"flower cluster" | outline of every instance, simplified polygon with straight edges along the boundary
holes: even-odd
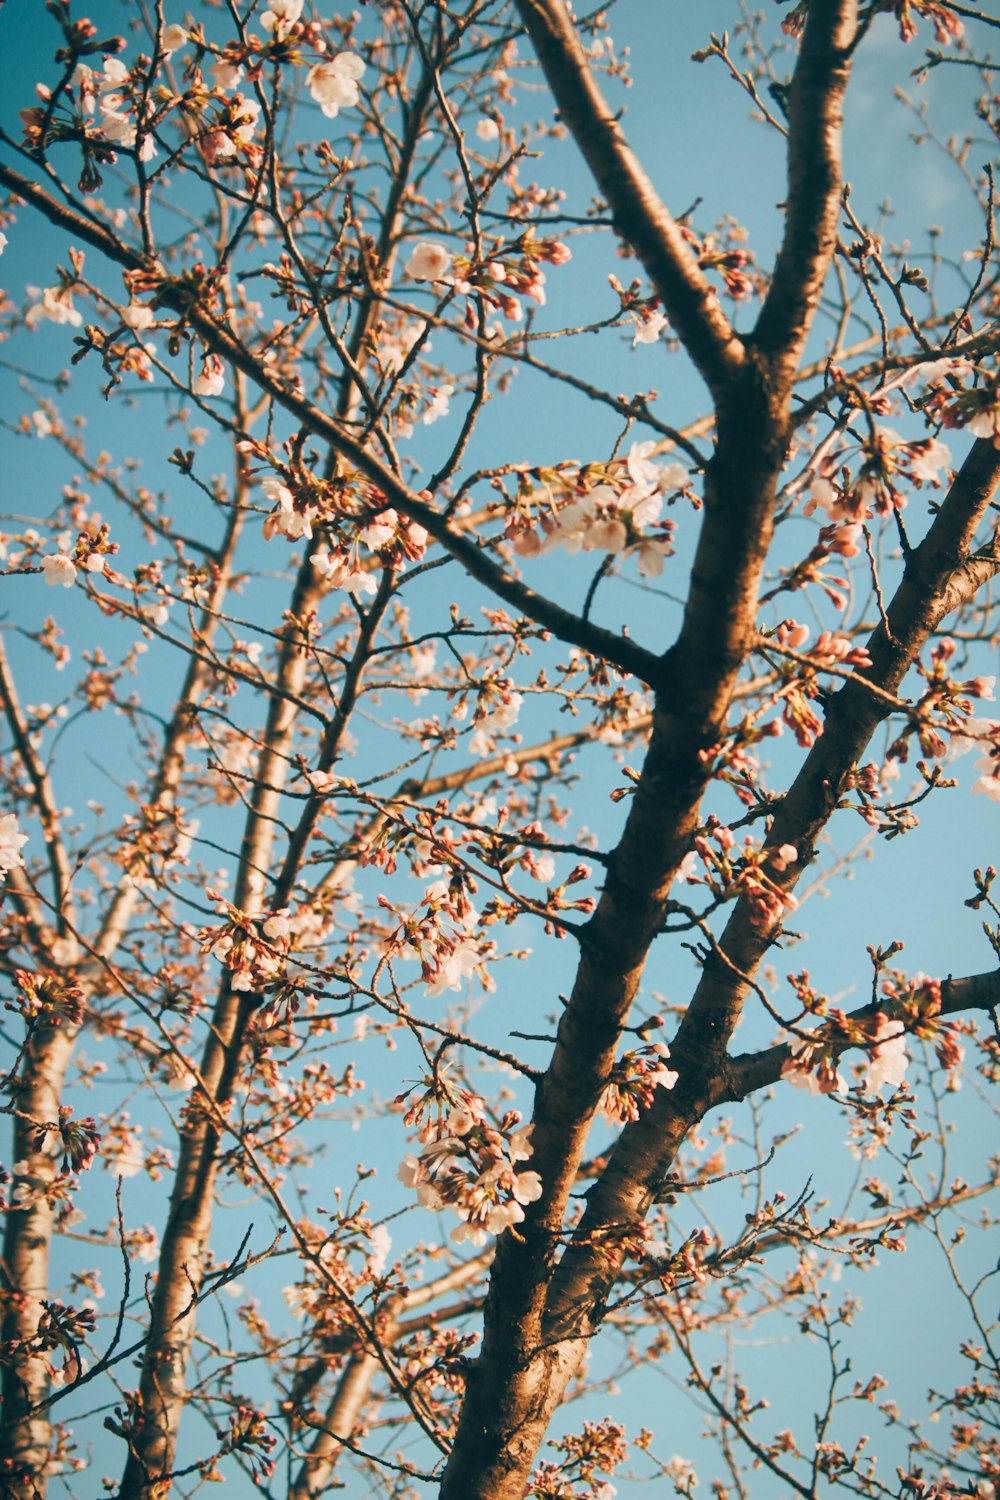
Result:
[[[418,1127],[419,1153],[406,1156],[398,1171],[399,1180],[416,1191],[420,1203],[434,1211],[447,1207],[461,1220],[451,1234],[453,1241],[484,1245],[488,1234],[498,1235],[524,1219],[524,1207],[542,1196],[542,1181],[535,1171],[518,1170],[517,1164],[531,1158],[530,1127],[520,1127],[521,1116],[515,1111],[506,1112],[497,1126],[488,1120],[485,1100],[456,1083],[447,1062],[438,1062],[433,1073],[423,1078],[421,1092],[411,1099],[412,1088],[396,1098],[395,1105],[405,1107],[404,1124]]]
[[[875,514],[885,516],[905,508],[906,498],[901,485],[940,487],[946,477],[951,455],[946,445],[934,438],[906,440],[891,428],[882,425],[873,433],[858,452],[859,461],[854,469],[842,454],[838,460],[825,459],[812,479],[803,513],[810,515],[818,509],[824,512],[829,522],[858,525]]]
[[[18,999],[5,1002],[5,1008],[18,1011],[28,1021],[51,1027],[64,1025],[72,1028],[80,1024],[83,1017],[83,990],[73,978],[56,973],[38,973],[17,969],[14,976],[19,993]]]
[[[615,1487],[606,1477],[624,1462],[628,1452],[624,1427],[608,1417],[597,1421],[584,1421],[581,1432],[550,1441],[549,1446],[564,1455],[559,1463],[542,1462],[534,1469],[525,1500],[611,1500],[618,1493]]]
[[[496,680],[480,693],[474,716],[474,731],[469,742],[470,754],[482,758],[495,752],[497,737],[510,731],[517,722],[523,702],[523,695],[513,690],[508,680]]]
[[[248,992],[263,989],[284,974],[290,942],[291,927],[286,909],[265,915],[248,913],[220,898],[216,892],[209,890],[208,897],[218,902],[217,911],[227,919],[220,927],[204,927],[198,934],[201,952],[210,954],[221,962],[231,975],[230,984],[233,991]]]
[[[97,1122],[92,1116],[74,1120],[72,1108],[68,1106],[60,1106],[58,1132],[61,1151],[61,1171],[78,1173],[89,1169],[99,1149],[102,1137],[97,1128]]]
[[[365,64],[356,54],[341,52],[330,60],[314,65],[306,75],[306,83],[312,97],[327,118],[335,118],[341,109],[355,107],[359,103],[360,95],[359,84],[365,70]]]
[[[839,1011],[834,1011],[826,1024],[807,1037],[799,1035],[788,1039],[788,1055],[782,1065],[781,1076],[796,1086],[817,1094],[847,1091],[847,1084],[837,1068],[837,1061],[847,1046],[860,1046],[866,1049],[868,1060],[859,1085],[866,1093],[877,1093],[888,1083],[895,1091],[904,1084],[909,1057],[905,1047],[907,1023],[899,1017],[891,1018],[881,1011],[861,1020],[852,1020]]]
[[[681,493],[688,485],[688,471],[678,463],[664,465],[654,462],[655,442],[633,442],[626,459],[582,470],[570,468],[537,471],[540,488],[532,488],[528,476],[506,518],[507,534],[519,556],[532,557],[559,547],[571,553],[596,550],[615,555],[635,555],[641,576],[656,577],[663,572],[664,559],[672,553],[673,522],[659,520],[665,496]]]
[[[273,508],[265,519],[263,529],[265,540],[281,535],[288,540],[310,539],[320,530],[326,540],[314,552],[313,565],[331,588],[339,588],[356,595],[376,593],[375,561],[400,573],[408,563],[422,559],[429,539],[425,528],[388,505],[383,494],[356,472],[345,473],[327,482],[306,471],[284,468],[260,481],[265,496]],[[242,446],[272,460],[268,451],[249,441]]]
[[[524,314],[522,296],[542,306],[546,301],[544,264],[558,266],[570,261],[571,252],[564,242],[556,239],[537,239],[530,228],[512,242],[496,241],[477,257],[475,244],[467,244],[463,253],[454,255],[438,241],[419,241],[405,264],[404,271],[412,280],[447,286],[458,295],[479,297],[489,307],[513,322],[522,321]],[[474,327],[474,313],[470,307],[467,320]]]
[[[939,397],[941,419],[948,428],[965,428],[978,438],[991,442],[1000,449],[1000,376],[993,372],[982,371],[980,384],[951,398],[942,392]]]
[[[96,1328],[96,1309],[92,1303],[81,1308],[53,1299],[45,1302],[34,1333],[25,1351],[44,1356],[54,1385],[71,1384],[79,1379],[87,1366],[80,1349],[94,1335]],[[57,1353],[62,1355],[62,1363],[56,1366],[51,1357]]]
[[[818,670],[834,668],[863,668],[871,665],[871,658],[866,648],[854,645],[846,638],[824,630],[807,653],[802,652],[810,634],[809,626],[785,618],[772,632],[766,633],[766,638],[771,639],[785,652],[803,653],[801,661],[781,666],[783,681],[771,700],[782,704],[782,720],[792,730],[798,744],[804,748],[810,748],[822,730],[822,723],[811,705],[819,692]]]
[[[743,897],[748,903],[750,924],[762,930],[769,930],[797,907],[797,899],[774,878],[798,862],[798,851],[794,845],[758,846],[748,834],[741,850],[736,850],[736,836],[714,814],[709,816],[703,831],[696,834],[693,850],[688,853],[679,870],[679,876],[691,884],[706,883],[719,900]],[[705,874],[698,873],[699,859]]]
[[[241,1404],[230,1414],[228,1429],[216,1433],[221,1445],[220,1456],[230,1453],[240,1454],[252,1478],[268,1479],[275,1470],[275,1461],[270,1456],[277,1444],[277,1438],[268,1429],[264,1415],[248,1404]]]
[[[359,56],[345,51],[329,57],[320,25],[301,19],[305,0],[276,0],[259,15],[264,39],[251,34],[220,47],[206,43],[200,32],[175,23],[165,26],[158,35],[159,61],[194,43],[198,53],[184,68],[186,87],[180,92],[150,89],[149,60],[141,57],[131,69],[116,54],[126,45],[121,37],[95,43],[91,22],[76,23],[92,32],[81,51],[106,53],[100,71],[79,60],[57,95],[40,83],[36,91],[43,104],[20,111],[26,147],[36,151],[52,140],[76,140],[84,156],[79,189],[91,194],[102,186],[100,167],[114,161],[123,149],[146,163],[158,155],[154,131],[162,132],[171,113],[178,119],[183,139],[192,144],[207,164],[258,166],[264,153],[256,137],[261,107],[255,96],[237,91],[247,69],[257,76],[266,59],[307,68],[305,82],[310,95],[329,119],[360,102],[359,83],[366,66]]]
[[[637,1120],[642,1112],[652,1105],[657,1087],[669,1090],[676,1084],[679,1074],[665,1066],[670,1050],[664,1043],[655,1043],[627,1052],[616,1062],[610,1079],[600,1097],[598,1108],[608,1121],[622,1124]]]

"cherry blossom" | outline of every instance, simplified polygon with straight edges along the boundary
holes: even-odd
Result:
[[[659,311],[644,312],[639,318],[635,319],[635,331],[632,341],[632,347],[657,343],[664,330],[668,325],[668,318]]]
[[[454,392],[454,387],[448,383],[432,389],[430,403],[425,410],[421,418],[423,425],[431,425],[439,419],[448,415],[450,399]]]
[[[140,302],[132,302],[121,312],[122,322],[133,331],[141,331],[150,327],[155,321],[155,313],[153,309]]]
[[[440,995],[447,990],[460,991],[466,978],[474,974],[482,961],[482,955],[476,942],[471,938],[462,938],[447,954],[426,984],[426,993],[432,997]]]
[[[405,268],[406,274],[415,280],[438,281],[446,276],[452,265],[452,257],[445,247],[435,242],[425,242],[417,244],[406,263]]]
[[[657,1087],[673,1089],[680,1075],[666,1066],[669,1048],[661,1042],[626,1053],[616,1064],[610,1081],[603,1090],[598,1107],[608,1120],[622,1124],[638,1120],[642,1112],[651,1106]]]
[[[237,92],[229,102],[227,113],[219,128],[209,131],[202,141],[202,148],[209,164],[232,160],[240,150],[247,150],[253,147],[253,139],[260,110],[260,103]]]
[[[493,737],[503,733],[512,728],[517,721],[523,702],[523,696],[517,692],[510,692],[503,701],[492,710],[484,713],[477,718],[475,730],[469,742],[470,753],[481,758],[491,753]]]
[[[796,1087],[802,1088],[813,1094],[829,1094],[833,1092],[847,1092],[847,1083],[832,1061],[830,1051],[821,1037],[814,1041],[804,1037],[794,1036],[788,1042],[789,1054],[781,1068],[781,1076]]]
[[[654,578],[662,576],[665,558],[672,554],[673,548],[668,538],[646,538],[628,549],[628,555],[636,557],[640,576]]]
[[[208,70],[215,87],[224,91],[236,89],[244,75],[244,68],[240,63],[224,56],[217,59]]]
[[[374,573],[361,567],[356,556],[352,558],[340,551],[320,551],[313,557],[313,565],[326,579],[330,587],[342,589],[356,597],[363,595],[373,596],[377,589],[377,579]]]
[[[950,451],[946,445],[934,438],[911,445],[912,456],[910,464],[910,472],[915,479],[935,485],[940,483],[942,472],[946,470],[951,461]]]
[[[173,23],[166,26],[163,30],[160,37],[160,45],[164,54],[169,56],[187,44],[189,37],[188,29],[180,24]]]
[[[260,15],[260,23],[265,31],[283,33],[296,23],[302,15],[304,0],[270,0],[270,6]]]
[[[375,551],[383,547],[393,540],[399,520],[396,512],[392,508],[387,508],[376,516],[359,534],[362,542],[368,547]]]
[[[330,61],[315,65],[307,72],[306,83],[313,98],[321,107],[323,114],[329,118],[335,118],[341,109],[357,106],[360,97],[359,82],[365,70],[365,64],[356,54],[344,52],[337,55]]]
[[[15,813],[0,814],[0,881],[4,878],[8,871],[23,866],[24,862],[20,852],[24,844],[28,842],[28,836],[20,832]]]
[[[42,560],[41,564],[44,581],[50,586],[72,587],[76,580],[77,570],[71,558],[64,553],[46,555]]]
[[[475,134],[479,140],[485,143],[495,142],[500,137],[500,128],[496,121],[486,116],[477,122]]]
[[[225,388],[225,368],[221,360],[215,354],[207,354],[203,360],[201,370],[192,387],[195,394],[202,397],[208,398],[220,396]]]
[[[967,425],[969,430],[977,437],[992,442],[995,446],[1000,447],[1000,395],[991,405],[984,406],[970,418]]]
[[[896,1089],[903,1084],[909,1060],[905,1047],[904,1029],[899,1022],[890,1020],[883,1014],[879,1012],[878,1025],[875,1035],[875,1044],[870,1051],[870,1060],[863,1082],[864,1089],[873,1093],[878,1092],[887,1083]]]
[[[82,314],[73,306],[71,294],[64,289],[50,287],[43,290],[40,295],[40,301],[36,301],[25,314],[25,325],[34,330],[42,320],[49,320],[57,324],[79,327],[82,323]]]
[[[278,477],[270,476],[262,480],[262,488],[268,500],[276,507],[264,520],[263,534],[266,541],[279,534],[292,541],[302,537],[311,538],[313,534],[311,523],[316,511],[311,506],[296,508],[295,499],[290,489]],[[319,566],[319,557],[313,561]]]
[[[984,795],[991,800],[1000,802],[1000,743],[991,752],[985,755],[976,763],[976,769],[981,773],[972,788],[973,794]]]

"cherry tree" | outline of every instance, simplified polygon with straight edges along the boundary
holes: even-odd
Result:
[[[1000,22],[970,0],[801,0],[765,10],[712,3],[694,57],[676,55],[669,6],[573,12],[564,0],[376,0],[338,15],[304,0],[48,4],[13,20],[7,45],[45,58],[0,137],[5,269],[4,304],[8,455],[44,476],[4,520],[0,854],[6,1098],[0,1490],[18,1500],[54,1493],[159,1500],[216,1482],[295,1500],[327,1494],[604,1500],[636,1481],[694,1495],[690,1432],[631,1425],[618,1386],[660,1364],[689,1386],[714,1445],[713,1494],[993,1496],[1000,1469],[990,1282],[968,1227],[990,1223],[997,1165],[975,1151],[999,1071],[1000,938],[987,817],[954,889],[920,820],[968,792],[1000,802],[1000,723],[989,717],[995,647],[1000,403],[989,45]],[[923,1235],[963,1312],[959,1376],[915,1414],[844,1356],[858,1275],[904,1276],[906,1244]],[[735,110],[731,148],[778,209],[759,243],[712,190],[677,212],[670,148],[641,164],[623,105],[663,114],[671,101],[631,100],[629,42]],[[841,147],[853,73],[865,67],[965,195],[948,228],[898,222],[846,180]],[[783,1427],[737,1366],[732,1333],[768,1313],[829,1356],[811,1426]],[[893,939],[888,870],[903,837],[913,889],[933,889],[947,968]],[[839,909],[851,874],[864,883],[866,931],[837,931],[856,993],[843,997],[816,897]],[[785,1161],[791,1119],[815,1142],[812,1182]],[[855,1164],[847,1207],[828,1206],[841,1155]],[[974,1168],[952,1166],[958,1106]]]

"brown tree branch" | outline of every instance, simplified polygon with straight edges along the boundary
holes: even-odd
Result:
[[[864,687],[865,679],[894,695],[921,646],[964,593],[973,538],[1000,482],[1000,454],[987,441],[976,442],[921,545],[911,555],[888,612],[888,629],[881,623],[867,643],[872,665],[830,699],[825,728],[778,807],[767,841],[769,846],[794,845],[800,858],[779,880],[790,892],[811,862],[821,831],[838,806],[845,781],[889,707]],[[557,1328],[591,1326],[595,1279],[604,1287],[611,1272],[606,1256],[602,1267],[591,1248],[596,1234],[610,1226],[639,1222],[648,1210],[655,1184],[661,1182],[687,1133],[711,1106],[714,1087],[727,1068],[726,1049],[757,971],[776,934],[753,923],[749,903],[742,899],[735,907],[721,939],[706,960],[700,980],[672,1047],[672,1063],[681,1073],[675,1090],[662,1092],[640,1119],[623,1130],[601,1179],[594,1185],[573,1247],[565,1254],[551,1292],[549,1320]]]
[[[562,0],[516,0],[519,11],[561,113],[610,208],[614,226],[640,258],[682,343],[711,390],[719,395],[743,361],[743,347],[720,306],[715,290],[705,277],[679,227],[659,197],[627,141],[621,125],[598,88],[575,27]]]
[[[790,1055],[789,1045],[779,1044],[759,1052],[739,1055],[728,1061],[718,1081],[718,1093],[713,1103],[742,1100],[752,1093],[775,1083],[781,1076],[782,1067]],[[941,1008],[939,1014],[944,1016],[979,1010],[994,1013],[1000,1006],[1000,969],[966,977],[945,979],[941,983]],[[868,1004],[848,1014],[848,1022],[864,1022],[881,1010],[891,1021],[897,1012],[889,1000],[882,1000]],[[842,1047],[835,1045],[836,1052],[847,1051],[854,1044],[846,1043]]]

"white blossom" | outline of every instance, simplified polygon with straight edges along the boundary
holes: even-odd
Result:
[[[329,61],[313,66],[306,75],[306,82],[313,99],[319,104],[325,117],[335,118],[341,109],[357,106],[359,99],[359,81],[365,70],[365,64],[356,54],[345,52],[339,54]]]
[[[73,305],[70,293],[50,287],[44,289],[41,294],[41,300],[29,308],[25,316],[25,324],[34,330],[42,320],[49,320],[57,324],[64,324],[76,327],[82,325],[82,315]]]
[[[863,1083],[866,1091],[877,1092],[888,1082],[895,1090],[904,1082],[909,1057],[905,1049],[905,1036],[901,1023],[881,1017],[868,1068]]]
[[[244,68],[239,64],[228,60],[224,58],[220,58],[208,69],[215,87],[221,90],[235,89],[241,81],[244,75]]]
[[[72,587],[76,579],[77,571],[72,559],[64,554],[58,553],[43,557],[41,564],[44,581],[50,586]]]
[[[452,257],[445,247],[435,242],[420,242],[413,250],[405,266],[406,273],[415,280],[436,281],[441,280],[448,272],[452,263]]]
[[[517,721],[523,701],[522,694],[513,691],[506,702],[501,703],[493,710],[477,720],[474,732],[469,743],[470,754],[481,757],[490,753],[490,746],[489,742],[491,738],[510,729]]]
[[[304,0],[270,0],[270,6],[261,15],[260,20],[262,28],[268,32],[283,31],[289,28],[299,20],[303,11]]]
[[[175,23],[165,27],[161,36],[161,48],[164,54],[168,56],[188,43],[189,35],[187,28]]]
[[[434,389],[430,404],[424,412],[421,420],[424,425],[431,425],[439,419],[448,415],[450,399],[454,392],[454,387],[448,383]]]
[[[2,880],[8,871],[23,866],[23,859],[20,850],[27,841],[27,835],[22,834],[19,829],[16,815],[10,813],[0,815],[0,880]]]
[[[655,311],[635,320],[635,331],[632,342],[632,348],[657,342],[661,334],[668,324],[668,319],[662,313]]]
[[[129,304],[121,313],[122,322],[133,331],[139,331],[149,328],[155,320],[155,313],[151,308],[138,301]]]
[[[215,397],[221,395],[225,387],[225,373],[223,364],[217,356],[210,354],[203,359],[201,372],[194,382],[193,390],[196,395],[203,397]]]

